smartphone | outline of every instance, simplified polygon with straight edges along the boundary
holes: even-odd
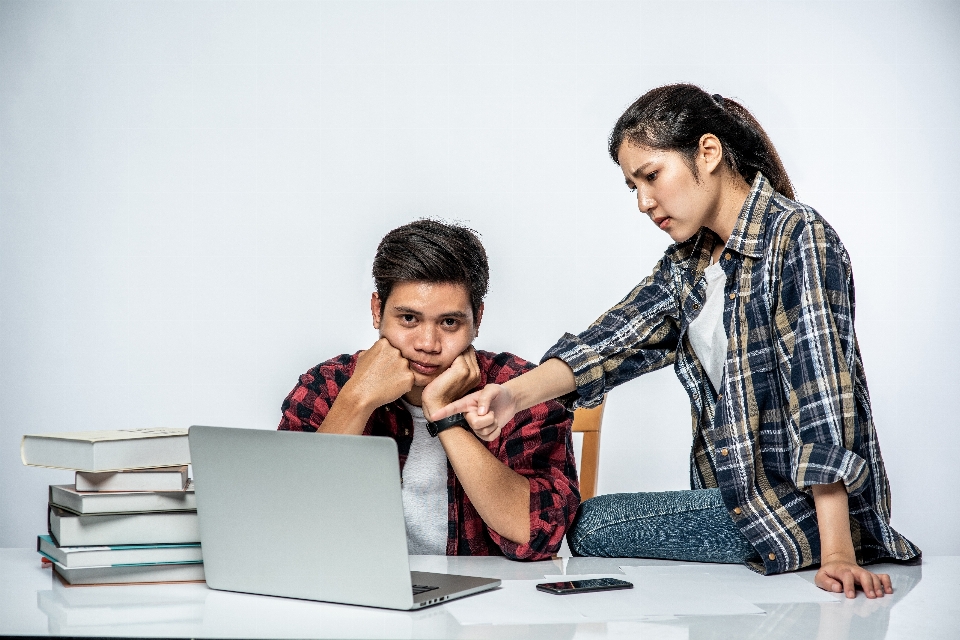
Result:
[[[537,584],[536,588],[541,591],[557,595],[592,592],[609,590],[630,589],[634,586],[632,583],[622,580],[609,578],[578,580],[564,582],[546,583]]]

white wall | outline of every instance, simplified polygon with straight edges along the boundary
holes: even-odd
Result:
[[[538,358],[563,331],[579,331],[647,274],[669,240],[641,215],[605,150],[606,136],[620,112],[646,89],[670,81],[692,81],[749,105],[774,139],[800,194],[836,227],[853,257],[858,295],[857,326],[894,499],[894,525],[930,554],[960,554],[960,504],[952,487],[960,440],[952,404],[958,348],[956,241],[959,215],[951,194],[960,166],[959,6],[954,2],[628,2],[509,3],[435,2],[2,2],[0,6],[0,546],[30,546],[45,527],[46,484],[69,481],[70,473],[21,467],[18,438],[27,432],[205,424],[275,429],[280,403],[301,372],[328,356],[365,347],[375,338],[368,316],[369,267],[378,238],[392,227],[424,214],[467,221],[482,233],[492,262],[492,284],[479,346]],[[601,492],[686,488],[690,421],[685,395],[670,370],[627,384],[610,397],[602,444]]]

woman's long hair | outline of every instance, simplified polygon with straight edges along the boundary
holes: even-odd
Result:
[[[774,146],[761,126],[749,111],[736,101],[716,94],[712,95],[692,84],[674,84],[659,87],[648,91],[629,107],[618,120],[610,135],[608,150],[613,160],[619,164],[618,153],[624,141],[653,149],[677,151],[682,154],[697,177],[695,158],[698,151],[700,138],[708,133],[715,135],[721,142],[725,162],[751,185],[759,171],[771,182],[774,190],[791,199],[795,198],[793,186]]]

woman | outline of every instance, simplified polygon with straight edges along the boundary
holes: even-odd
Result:
[[[596,406],[610,388],[671,363],[691,400],[694,429],[690,491],[603,495],[584,503],[568,539],[575,554],[666,558],[714,562],[744,562],[759,573],[770,574],[818,565],[817,586],[853,597],[858,583],[869,599],[893,592],[888,575],[875,575],[859,565],[884,559],[919,560],[920,550],[890,527],[889,488],[873,424],[867,387],[854,330],[854,288],[849,257],[837,234],[815,210],[793,201],[793,189],[777,153],[759,123],[739,103],[690,85],[669,85],[648,92],[623,113],[610,136],[609,151],[638,200],[639,209],[674,240],[650,276],[579,336],[567,334],[547,352],[538,368],[502,385],[491,385],[444,408],[431,419],[462,411],[479,437],[493,439],[518,410],[560,396],[578,406]]]

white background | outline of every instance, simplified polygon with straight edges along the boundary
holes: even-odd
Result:
[[[579,332],[650,271],[669,239],[642,216],[605,149],[608,132],[623,109],[649,87],[685,80],[744,102],[768,129],[799,192],[834,225],[852,255],[857,283],[857,328],[893,494],[894,526],[929,554],[960,554],[960,505],[954,483],[960,443],[954,409],[958,345],[955,189],[960,162],[960,5],[912,0],[903,2],[91,2],[0,2],[0,546],[30,546],[45,529],[46,484],[71,481],[69,473],[20,466],[19,441],[23,433],[204,424],[275,429],[281,402],[302,371],[331,356],[367,347],[376,337],[369,320],[370,264],[377,241],[390,228],[424,215],[464,221],[482,233],[492,266],[491,288],[478,346],[537,359],[565,331]],[[687,488],[691,419],[685,394],[670,369],[623,386],[610,396],[603,430],[599,488],[603,493]]]

